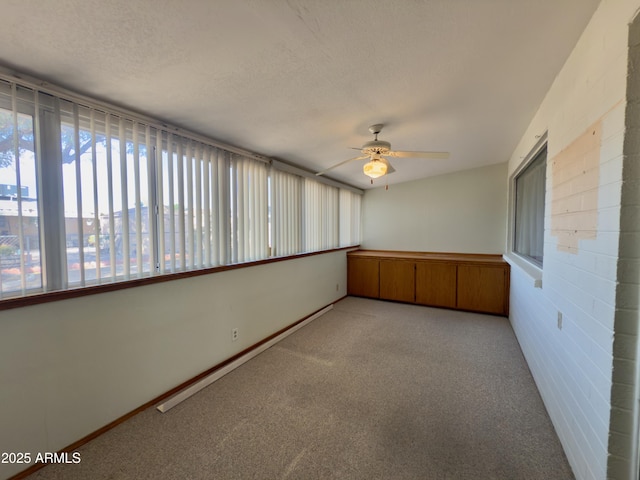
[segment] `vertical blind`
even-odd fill
[[[302,209],[302,195],[304,182],[301,177],[273,169],[270,178],[270,201],[271,237],[270,247],[272,256],[280,256],[296,254],[302,251],[302,224],[303,220]]]
[[[268,250],[267,219],[268,206],[267,183],[267,165],[261,162],[237,155],[233,155],[231,166],[231,186],[230,190],[231,198],[231,263],[245,262],[266,258]]]
[[[339,212],[339,246],[343,247],[358,244],[360,243],[361,233],[361,204],[362,196],[345,189],[340,189],[339,196],[339,203],[340,207]]]
[[[266,162],[235,153],[181,133],[125,115],[121,111],[61,97],[0,78],[0,298],[138,278],[359,244],[361,195],[277,169]]]
[[[310,178],[305,178],[304,187],[304,216],[305,220],[304,237],[304,251],[311,251],[321,250],[338,246],[339,242],[338,228],[339,224],[338,208],[339,206],[339,189],[334,187],[316,182]]]

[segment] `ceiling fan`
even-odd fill
[[[363,167],[363,173],[371,178],[373,184],[373,179],[395,172],[394,168],[385,157],[403,157],[433,159],[449,159],[449,152],[430,152],[408,151],[392,151],[390,142],[378,140],[378,135],[381,131],[384,125],[382,124],[376,124],[369,127],[369,131],[375,136],[375,140],[367,142],[360,148],[362,155],[357,157],[346,160],[315,174],[322,175],[338,167],[357,160],[370,159]]]

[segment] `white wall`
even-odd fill
[[[57,451],[281,329],[346,295],[346,252],[340,251],[185,279],[0,312],[0,452],[38,452]],[[0,478],[6,478],[26,467],[0,464]],[[231,328],[239,328],[239,340],[231,342]]]
[[[363,237],[362,248],[389,250],[503,254],[505,245],[506,211],[507,190],[504,181],[507,163],[503,163],[389,186],[388,191],[383,187],[365,191],[363,202]]]
[[[521,346],[577,479],[632,478],[630,446],[633,421],[629,411],[621,411],[623,418],[616,422],[609,422],[616,397],[612,395],[612,382],[614,323],[616,316],[621,196],[627,64],[628,26],[640,4],[639,0],[603,0],[568,60],[554,82],[509,162],[508,169],[510,178],[536,142],[536,136],[548,131],[547,195],[546,199],[544,261],[541,289],[535,287],[533,278],[514,262],[511,271],[511,321]],[[563,180],[576,186],[585,178],[595,178],[594,190],[580,198],[593,203],[593,207],[576,207],[572,217],[561,218],[553,202],[558,196],[558,176],[569,151],[585,143],[581,139],[594,132],[601,127],[601,141],[596,153],[599,159],[596,168]],[[609,436],[617,430],[626,430],[617,450],[611,448]],[[575,234],[575,247],[567,247],[566,240]],[[565,229],[564,239],[559,241],[558,225]],[[558,311],[563,315],[562,329],[558,328]]]

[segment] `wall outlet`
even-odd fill
[[[562,312],[558,311],[557,314],[557,326],[560,331],[562,328],[563,316]]]
[[[232,341],[236,341],[237,340],[239,335],[238,328],[234,328],[233,330],[232,328]]]
[[[336,291],[339,291],[339,285],[337,282],[336,287]]]

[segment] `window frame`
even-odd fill
[[[546,149],[545,170],[548,166],[548,134],[546,131],[543,135],[536,136],[537,141],[514,171],[510,177],[509,186],[509,217],[507,254],[503,257],[511,264],[520,267],[528,276],[532,278],[534,287],[538,288],[542,288],[542,277],[544,258],[544,237],[546,217],[546,207],[548,190],[546,185],[548,176],[545,171],[545,175],[544,188],[545,186],[544,199],[545,212],[543,215],[543,243],[542,248],[543,256],[542,261],[538,262],[533,258],[521,253],[516,250],[517,208],[517,181],[539,157],[539,155]]]

